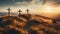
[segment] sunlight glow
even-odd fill
[[[44,11],[47,12],[52,12],[53,11],[53,7],[46,5],[44,7]]]

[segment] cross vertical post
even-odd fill
[[[22,11],[20,9],[18,10],[19,14],[19,18]]]
[[[29,11],[27,8],[26,12],[27,10],[27,16]]]
[[[47,0],[43,0],[42,6],[43,5],[45,4]]]
[[[8,10],[8,16],[10,16],[10,13],[11,9],[10,8],[6,9]]]

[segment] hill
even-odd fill
[[[24,14],[22,15],[19,16],[21,17],[17,16],[8,16],[0,17],[0,34],[60,34],[60,24],[58,23],[53,19],[39,15],[34,15],[28,14],[30,15]]]

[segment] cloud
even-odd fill
[[[45,2],[41,4],[43,4],[46,2],[43,0],[14,0],[12,1],[16,2],[16,4],[21,5],[33,5],[40,4],[42,3],[40,2]]]
[[[24,5],[28,5],[32,4],[32,1],[27,1],[29,2],[24,1],[22,2],[18,1],[20,2],[16,2],[16,4],[24,6],[22,5],[26,6]]]
[[[19,2],[29,2],[34,0],[14,0],[12,1]]]
[[[60,4],[60,0],[53,0],[53,2],[57,2],[55,3]]]
[[[54,4],[60,4],[60,0],[49,0],[47,1],[54,2]]]
[[[45,4],[56,7],[59,7],[60,5],[60,0],[45,0]]]
[[[12,1],[19,5],[25,5],[23,6],[30,4],[32,4],[30,3],[34,0],[14,0]]]

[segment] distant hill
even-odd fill
[[[60,14],[58,14],[56,18],[55,19],[55,20],[60,22]]]
[[[3,16],[8,14],[5,12],[0,12],[0,16]]]
[[[0,12],[0,16],[6,16],[8,13],[9,12]],[[11,15],[16,15],[16,13],[11,12]]]
[[[0,17],[0,28],[1,34],[60,34],[60,24],[59,24],[53,19],[39,15],[35,15],[27,14],[29,15],[25,14],[21,14],[19,18],[19,16],[8,16]]]

